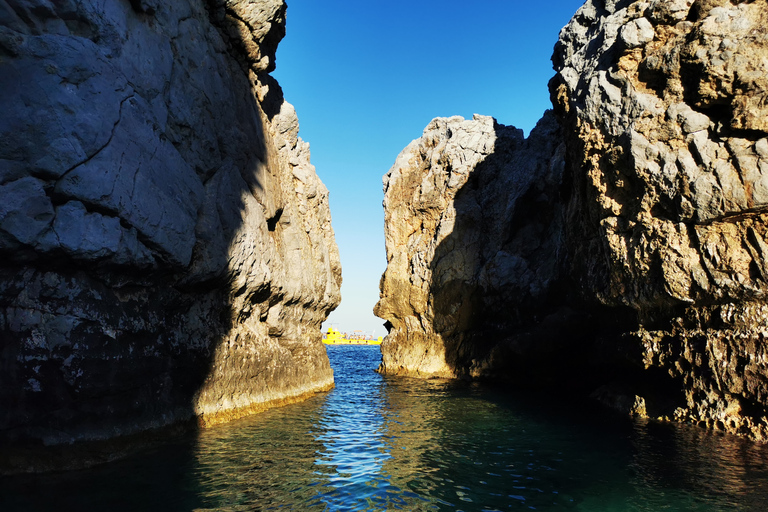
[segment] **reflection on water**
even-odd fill
[[[403,510],[731,511],[768,511],[768,447],[690,427],[630,421],[546,400],[524,398],[466,383],[437,380],[387,379],[373,372],[380,358],[377,346],[328,346],[337,384],[333,391],[310,400],[180,438],[176,442],[126,460],[85,471],[0,479],[0,511],[114,511]]]

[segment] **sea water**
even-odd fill
[[[328,346],[328,350],[335,373],[336,389],[307,401],[192,434],[125,460],[82,471],[0,478],[0,511],[105,511],[418,510],[483,511],[499,510],[584,511],[768,511],[768,447],[689,426],[633,421],[578,404],[556,403],[549,397],[516,396],[514,392],[462,382],[383,377],[373,371],[381,357],[377,346]]]

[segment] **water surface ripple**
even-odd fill
[[[0,478],[0,511],[132,511],[387,510],[488,511],[512,510],[633,511],[768,511],[768,447],[690,427],[631,421],[579,407],[453,381],[385,378],[373,372],[381,357],[376,346],[329,346],[329,354],[335,372],[336,389],[306,401],[194,434],[125,460],[81,472]]]

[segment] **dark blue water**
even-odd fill
[[[306,402],[266,412],[247,419],[182,437],[175,442],[119,462],[84,471],[0,479],[0,511],[194,511],[323,510],[414,510],[489,511],[493,510],[644,511],[768,511],[768,449],[761,445],[691,427],[635,422],[579,407],[531,397],[520,397],[476,385],[438,380],[386,379],[373,372],[381,356],[376,346],[329,346],[329,354],[336,376],[336,389]]]

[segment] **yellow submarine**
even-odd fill
[[[381,336],[376,339],[371,336],[367,336],[363,334],[356,334],[354,333],[350,335],[338,331],[331,326],[323,336],[322,342],[327,345],[380,345],[384,339]]]

